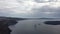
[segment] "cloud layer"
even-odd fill
[[[40,3],[42,2],[42,0],[41,1],[41,2],[37,2],[41,0],[1,0],[0,1],[0,16],[4,16],[15,17],[24,17],[22,18],[27,17],[25,18],[32,17],[40,17],[38,18],[43,17],[51,17],[49,18],[54,17],[60,17],[59,14],[60,16],[60,5],[58,4],[60,4],[59,0],[57,1],[59,2],[48,2],[44,3],[46,2]],[[48,1],[49,0],[45,0],[43,1]],[[51,1],[52,1],[53,0],[51,0]],[[54,1],[55,1],[56,0],[54,0]]]

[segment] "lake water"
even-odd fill
[[[32,19],[28,20],[18,21],[19,22],[15,25],[11,26],[8,27],[12,30],[11,34],[60,34],[60,25],[48,25],[43,23],[46,21],[60,21],[60,19]]]

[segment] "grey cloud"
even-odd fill
[[[51,2],[57,2],[59,0],[51,0],[45,1],[47,0],[35,0],[35,2],[40,3]]]
[[[44,7],[36,8],[32,8],[32,10],[30,10],[34,13],[33,14],[29,14],[19,13],[11,14],[13,13],[14,13],[14,12],[8,9],[0,9],[0,16],[4,16],[17,17],[23,17],[30,18],[28,17],[32,18],[36,17],[34,18],[38,17],[37,18],[43,17],[54,18],[54,17],[59,18],[60,16],[60,7],[56,8],[54,8],[47,6],[42,6]],[[47,12],[51,12],[49,14],[45,13]]]
[[[47,2],[57,2],[59,0],[50,0]]]
[[[59,14],[60,16],[60,7],[56,8],[53,8],[48,6],[44,6],[39,8],[34,8],[31,10],[35,12],[35,15],[32,16],[42,17],[46,17],[53,18],[53,17],[58,18],[60,17]],[[49,11],[49,15],[48,13]]]
[[[46,12],[60,12],[60,7],[57,8],[48,6],[42,6],[44,7],[36,8],[31,9],[35,11]]]
[[[12,15],[10,14],[14,12],[8,9],[0,9],[0,16],[10,16]]]
[[[39,3],[43,3],[47,1],[41,0],[35,0],[35,2]]]
[[[43,1],[37,0],[34,1],[38,3],[43,3]]]
[[[9,9],[7,9],[5,8],[5,9],[0,9],[0,16],[10,16],[11,17],[12,16],[12,17],[39,17],[40,18],[40,17],[60,17],[59,15],[60,15],[60,7],[57,8],[54,8],[49,6],[43,6],[43,7],[35,8],[31,6],[31,7],[29,5],[28,8],[31,8],[32,9],[31,11],[32,11],[32,14],[31,13],[28,14],[28,13],[27,14],[24,14],[24,13],[15,13],[15,12],[19,12],[20,10],[27,11],[27,9],[26,8],[24,9],[24,7],[26,7],[26,6],[23,6],[23,8],[21,9],[22,5],[25,5],[23,4],[24,0],[21,0],[20,2],[19,0],[16,0],[19,1],[20,5],[17,7],[18,9],[16,9],[16,11],[15,11],[15,8],[14,9],[12,9],[13,7]],[[35,2],[40,2],[40,0],[35,0]],[[41,0],[42,3],[44,0]],[[52,0],[50,0],[51,2]],[[26,1],[27,1],[27,0]],[[38,4],[37,4],[38,5]],[[10,5],[9,5],[10,6]],[[14,5],[15,6],[15,5]],[[21,6],[20,6],[21,5]],[[19,8],[18,7],[19,7]],[[32,7],[32,8],[31,7]],[[49,13],[50,12],[50,13]],[[13,13],[14,13],[14,14]],[[49,14],[48,13],[49,13]]]
[[[12,16],[19,17],[23,17],[30,18],[28,17],[32,18],[30,17],[35,18],[33,17],[38,18],[44,18],[42,17],[51,18],[55,18],[53,17],[58,18],[60,17],[59,14],[60,16],[60,7],[56,8],[51,7],[47,6],[42,6],[44,7],[36,8],[32,8],[32,10],[30,10],[34,13],[32,14],[26,14],[22,13],[24,14],[21,13],[12,15]]]

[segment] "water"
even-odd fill
[[[10,29],[12,30],[11,34],[60,34],[60,25],[48,25],[43,23],[46,21],[59,21],[60,19],[33,19],[31,20],[32,19],[28,20],[18,21],[19,22],[15,25],[11,27],[10,25]]]

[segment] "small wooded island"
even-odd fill
[[[60,25],[60,21],[48,21],[44,22],[45,24],[50,25]]]

